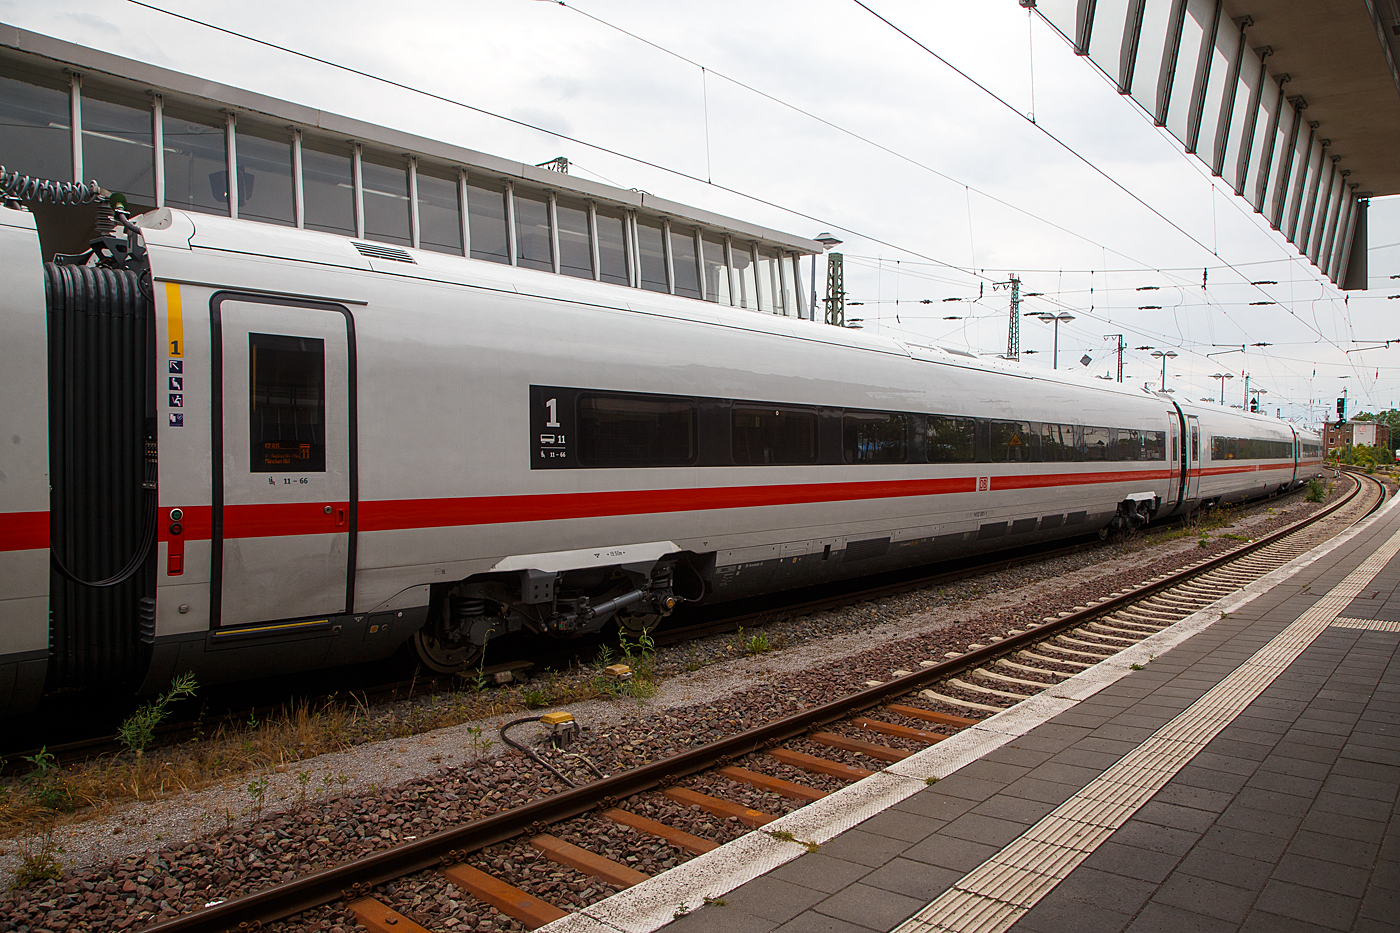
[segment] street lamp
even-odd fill
[[[1250,394],[1254,396],[1254,402],[1250,410],[1257,412],[1259,407],[1260,396],[1267,393],[1268,389],[1259,388],[1249,389]]]
[[[1062,312],[1055,314],[1048,312],[1044,312],[1036,315],[1042,322],[1051,323],[1053,322],[1055,326],[1054,335],[1054,351],[1052,368],[1057,370],[1058,356],[1058,328],[1060,323],[1074,320],[1075,316],[1067,312]]]
[[[1210,375],[1210,378],[1215,378],[1221,380],[1221,389],[1220,404],[1224,406],[1224,385],[1226,380],[1233,379],[1234,375],[1231,373],[1218,373]]]
[[[1150,354],[1155,358],[1160,358],[1162,361],[1161,385],[1162,391],[1166,391],[1165,380],[1165,371],[1168,359],[1176,358],[1179,355],[1174,351],[1169,350],[1164,352],[1159,350],[1155,350]]]

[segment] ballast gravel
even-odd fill
[[[23,858],[45,850],[64,863],[64,877],[0,893],[0,933],[125,930],[244,894],[527,802],[566,786],[534,762],[495,739],[503,717],[380,742],[298,763],[313,778],[300,781],[293,769],[234,780],[201,792],[119,808],[102,819],[62,826],[49,837],[6,839],[0,845],[0,886],[8,889]],[[1231,527],[1212,531],[1206,548],[1188,536],[1143,549],[1140,537],[906,594],[766,624],[761,632],[784,649],[749,655],[744,639],[721,634],[660,651],[656,666],[666,677],[654,698],[586,702],[568,708],[587,728],[573,750],[608,772],[668,756],[860,689],[954,653],[1240,544],[1219,534],[1256,537],[1306,516],[1318,507],[1295,496],[1242,510]],[[458,931],[519,930],[521,926],[459,890],[433,871],[378,888],[375,895],[430,928]],[[603,882],[544,860],[527,842],[512,842],[478,852],[468,860],[487,871],[509,862],[508,881],[529,880],[539,895],[567,910],[596,901],[614,890]],[[549,831],[577,844],[602,845],[608,856],[652,875],[691,855],[591,814]],[[676,803],[655,790],[627,800],[627,809],[719,843],[750,831],[740,822]],[[797,805],[787,798],[709,774],[680,783],[776,815]],[[279,929],[347,933],[358,928],[343,903],[309,911]],[[837,790],[844,782],[787,767],[758,752],[735,764],[824,790]],[[883,764],[800,737],[785,746],[871,770]],[[913,751],[921,744],[835,723],[830,731]],[[977,719],[984,714],[912,697],[903,702]],[[973,701],[1002,708],[1013,700],[963,691]],[[581,781],[591,777],[581,765],[550,754]],[[537,738],[535,726],[520,726],[511,735]],[[909,724],[928,731],[949,731],[923,722]],[[941,684],[939,692],[964,697]]]

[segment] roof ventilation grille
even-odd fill
[[[399,248],[377,244],[364,243],[356,241],[352,244],[363,255],[367,257],[416,264],[416,260],[406,251]]]

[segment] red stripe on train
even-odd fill
[[[48,511],[36,511],[32,512],[0,512],[0,551],[12,551],[48,548],[50,543],[50,520]]]

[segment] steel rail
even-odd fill
[[[481,849],[598,808],[615,806],[622,798],[671,784],[723,762],[754,753],[942,679],[1044,640],[1049,635],[1129,605],[1245,556],[1330,516],[1359,496],[1364,485],[1360,481],[1345,498],[1309,517],[1259,539],[1056,620],[910,674],[703,746],[446,830],[246,895],[144,927],[142,933],[221,933],[228,930],[247,931],[335,901],[364,896],[376,886],[422,870],[455,863]],[[1381,494],[1367,516],[1385,501],[1385,485],[1373,479]]]

